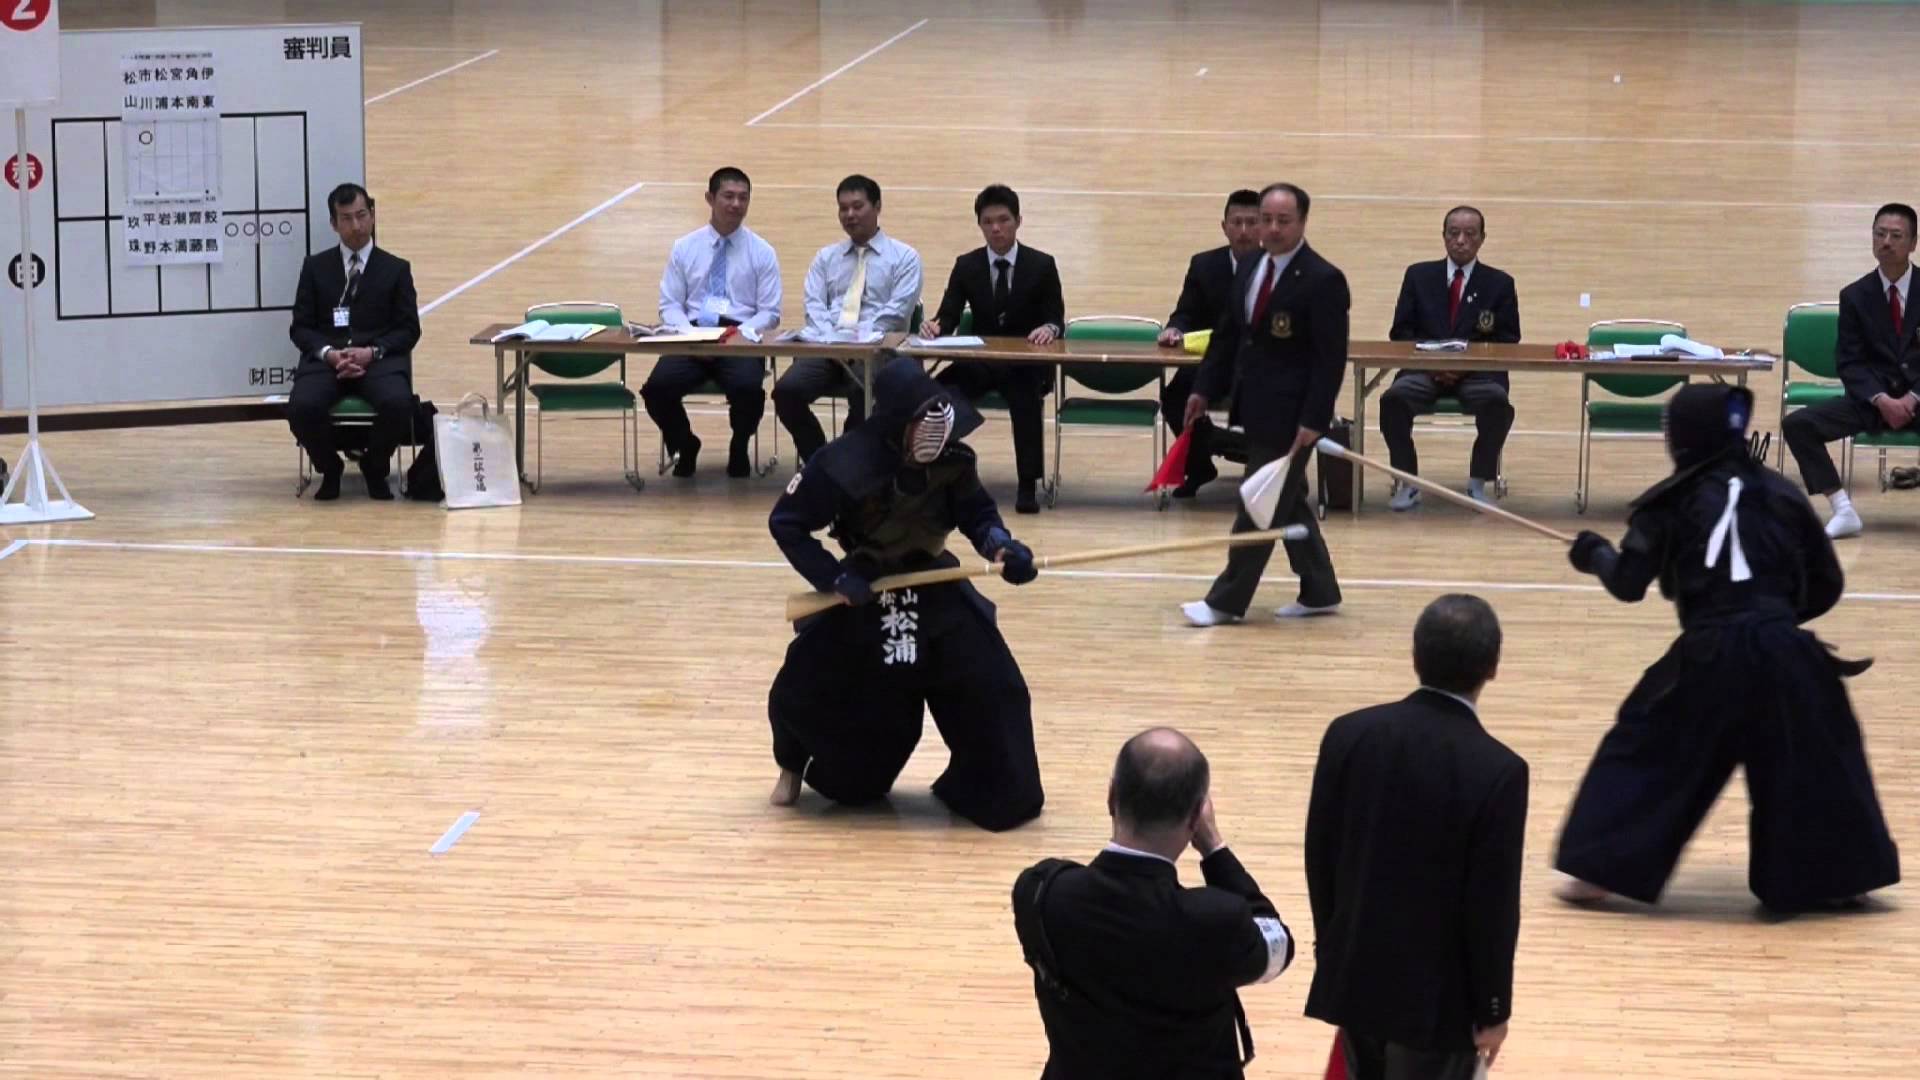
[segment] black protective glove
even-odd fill
[[[1577,536],[1569,551],[1569,561],[1574,568],[1583,573],[1595,573],[1602,553],[1612,553],[1613,547],[1609,541],[1597,533],[1590,530],[1583,530]]]
[[[1030,549],[1020,542],[1009,537],[1002,541],[995,556],[1005,555],[1001,575],[1004,581],[1017,586],[1031,582],[1037,578],[1039,572]]]
[[[875,594],[869,581],[863,576],[852,570],[844,570],[833,582],[833,591],[846,599],[848,606],[859,607],[872,602]]]

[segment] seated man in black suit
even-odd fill
[[[411,352],[421,334],[416,292],[408,262],[374,246],[374,199],[358,184],[342,183],[328,195],[330,221],[342,244],[306,258],[299,277],[289,336],[301,354],[287,408],[290,427],[321,477],[315,501],[338,499],[343,468],[329,411],[343,396],[355,395],[365,399],[377,414],[360,464],[371,499],[392,500],[388,477],[395,449],[409,435],[412,415]]]
[[[1835,361],[1846,395],[1788,413],[1782,422],[1782,436],[1797,462],[1808,492],[1827,496],[1833,510],[1825,531],[1834,540],[1858,535],[1864,528],[1826,448],[1828,442],[1867,433],[1915,429],[1920,397],[1915,391],[1920,379],[1920,320],[1909,312],[1916,243],[1916,210],[1905,204],[1891,203],[1876,211],[1872,236],[1877,269],[1845,287],[1840,294]],[[1903,353],[1913,361],[1902,365]]]
[[[1228,244],[1192,256],[1180,295],[1158,341],[1165,347],[1182,347],[1186,333],[1211,329],[1217,325],[1228,306],[1239,264],[1260,250],[1260,195],[1251,189],[1239,189],[1228,196],[1221,227]],[[1176,498],[1192,498],[1202,486],[1219,475],[1212,461],[1212,424],[1203,416],[1193,425],[1184,481],[1172,494]],[[1165,384],[1161,396],[1162,415],[1176,438],[1184,431],[1183,415],[1199,369],[1196,365],[1178,368]]]
[[[1021,873],[1012,891],[1016,931],[1035,977],[1035,992],[1051,1049],[1042,1080],[1160,1080],[1172,1077],[1240,1078],[1254,1047],[1236,989],[1276,979],[1293,959],[1294,941],[1278,913],[1224,842],[1214,818],[1207,759],[1186,736],[1167,727],[1136,734],[1120,751],[1107,792],[1113,839],[1089,866],[1050,858]],[[1190,846],[1201,855],[1202,888],[1181,887],[1174,861]]]
[[[1062,287],[1054,258],[1043,251],[1016,243],[1021,220],[1018,194],[998,183],[985,188],[975,199],[975,216],[987,245],[957,257],[937,314],[920,326],[921,337],[934,337],[959,325],[963,308],[972,308],[974,333],[987,336],[1023,336],[1036,345],[1047,345],[1062,333],[1065,321]],[[1013,429],[1018,487],[1015,509],[1020,514],[1038,513],[1036,487],[1044,472],[1043,398],[1053,385],[1053,365],[958,362],[945,369],[937,379],[973,400],[997,390],[1006,401]]]
[[[1483,214],[1473,207],[1462,206],[1449,211],[1442,222],[1446,259],[1412,264],[1406,270],[1389,336],[1394,341],[1468,340],[1512,343],[1519,341],[1521,333],[1514,280],[1504,272],[1476,260],[1486,234]],[[1498,477],[1502,449],[1514,419],[1506,372],[1469,372],[1401,371],[1380,401],[1380,427],[1394,467],[1417,474],[1418,460],[1412,437],[1413,417],[1432,411],[1440,396],[1454,396],[1477,423],[1470,465],[1469,495],[1486,502],[1485,485]],[[1409,511],[1419,505],[1419,489],[1398,484],[1389,504],[1394,511]]]

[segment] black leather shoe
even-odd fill
[[[1196,496],[1199,489],[1218,477],[1218,470],[1209,462],[1202,468],[1189,469],[1185,480],[1172,493],[1172,497],[1178,499],[1190,499]]]
[[[336,469],[332,471],[320,473],[320,479],[318,487],[313,497],[316,502],[323,501],[336,501],[340,496],[340,491],[343,469]]]
[[[366,483],[369,498],[378,501],[392,501],[395,497],[390,486],[388,474],[378,474],[367,471],[363,468],[362,472]]]
[[[748,439],[735,438],[730,444],[728,464],[726,470],[728,476],[734,478],[743,478],[750,477],[754,471],[750,453],[750,443]]]
[[[676,461],[672,470],[672,475],[679,478],[689,478],[695,475],[698,454],[703,443],[697,438],[690,436],[688,442],[680,448]]]
[[[1038,514],[1040,509],[1036,496],[1036,484],[1031,481],[1024,481],[1019,484],[1015,505],[1016,512],[1020,514]]]

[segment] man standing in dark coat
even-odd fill
[[[797,800],[802,781],[839,803],[862,803],[885,796],[920,740],[923,714],[930,710],[952,757],[932,791],[956,813],[991,831],[1010,829],[1038,815],[1044,800],[1034,744],[1028,687],[995,623],[994,606],[966,581],[875,593],[871,582],[884,575],[960,565],[945,543],[957,527],[983,557],[1005,564],[1001,576],[1019,586],[1038,576],[1031,551],[1010,536],[993,501],[980,483],[972,450],[958,441],[981,423],[978,414],[907,359],[883,353],[874,383],[876,406],[869,419],[811,456],[771,512],[770,532],[790,562],[816,589],[838,593],[846,603],[801,621],[769,696],[774,756],[781,770],[771,801],[784,806]],[[829,528],[847,555],[837,560],[813,534]]]
[[[1770,909],[1789,912],[1846,904],[1899,880],[1897,852],[1879,806],[1857,722],[1841,679],[1868,666],[1840,660],[1802,625],[1831,609],[1843,593],[1843,577],[1830,540],[1806,498],[1783,477],[1751,459],[1743,438],[1753,399],[1746,389],[1701,385],[1682,389],[1667,405],[1667,439],[1677,472],[1636,500],[1620,550],[1593,532],[1582,532],[1569,553],[1574,568],[1593,575],[1619,600],[1638,602],[1654,579],[1677,606],[1682,634],[1633,689],[1598,749],[1564,825],[1555,866],[1575,879],[1560,894],[1574,903],[1598,900],[1610,893],[1656,903],[1684,847],[1738,764],[1744,766],[1751,803],[1749,888]]]
[[[1241,261],[1230,303],[1214,331],[1186,407],[1185,423],[1196,423],[1212,401],[1232,396],[1248,440],[1247,476],[1280,457],[1293,454],[1292,470],[1272,525],[1303,525],[1307,537],[1285,543],[1289,564],[1300,580],[1297,601],[1275,609],[1275,617],[1285,619],[1333,614],[1342,598],[1328,551],[1304,492],[1304,475],[1313,447],[1332,423],[1335,400],[1348,364],[1350,291],[1343,273],[1311,248],[1304,237],[1311,203],[1307,192],[1291,184],[1275,182],[1261,193],[1262,255]],[[1183,605],[1182,613],[1195,627],[1237,623],[1246,615],[1274,546],[1269,543],[1233,546],[1224,569],[1204,599]],[[1259,529],[1243,506],[1232,527],[1235,533]]]
[[[1316,968],[1305,1013],[1340,1027],[1339,1044],[1351,1080],[1470,1080],[1481,1057],[1491,1064],[1505,1039],[1510,1015],[1528,791],[1528,764],[1482,727],[1476,702],[1498,669],[1502,632],[1493,610],[1478,597],[1448,594],[1428,605],[1413,630],[1413,657],[1420,688],[1404,700],[1347,714],[1331,723],[1319,748],[1306,827],[1305,868],[1314,921]]]

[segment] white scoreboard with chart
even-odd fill
[[[35,252],[20,253],[14,187],[0,189],[0,244],[9,272],[0,286],[0,408],[24,406],[25,378],[21,304],[35,302],[40,402],[52,406],[266,395],[287,392],[296,357],[287,335],[298,272],[306,255],[337,243],[326,221],[325,196],[340,181],[365,182],[361,28],[350,24],[68,32],[62,34],[61,97],[57,106],[28,111],[28,173]],[[0,132],[0,155],[14,156],[11,128]],[[7,184],[20,182],[9,165]]]

